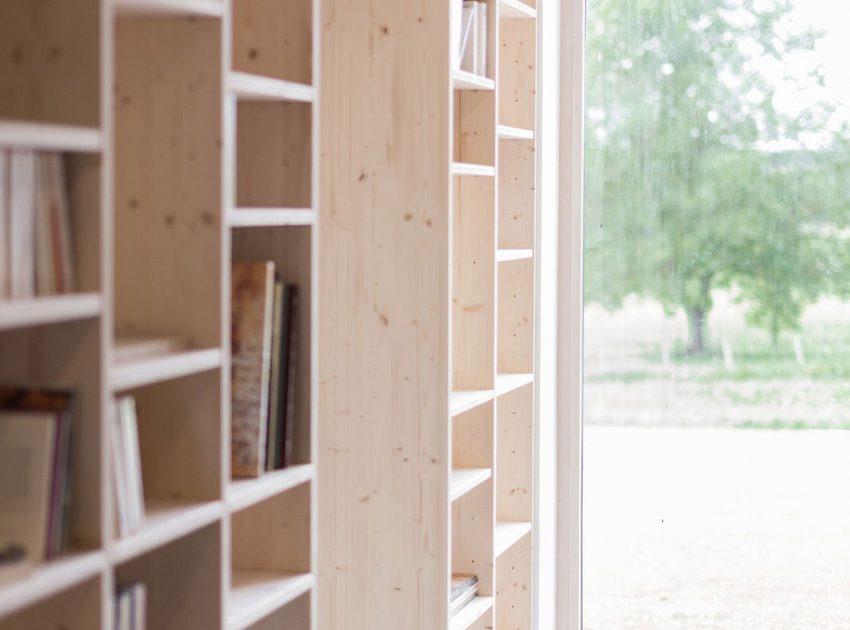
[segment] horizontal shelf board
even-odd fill
[[[497,132],[499,139],[504,140],[534,140],[534,132],[529,129],[518,128],[505,125],[498,125]]]
[[[487,165],[474,164],[459,162],[454,162],[452,165],[452,174],[460,176],[484,176],[491,177],[495,176],[495,167]]]
[[[111,547],[111,555],[115,562],[124,562],[183,537],[219,520],[224,512],[221,501],[215,501],[204,503],[193,503],[162,501],[146,502],[146,512],[144,525],[140,531],[128,537],[116,540]]]
[[[104,553],[100,551],[75,553],[38,565],[29,573],[18,579],[0,586],[0,618],[52,596],[87,580],[103,572],[106,566],[106,558]]]
[[[312,589],[316,581],[312,574],[300,574],[288,575],[264,571],[246,571],[235,569],[233,573],[231,591],[228,603],[227,630],[243,630],[251,625]]]
[[[217,348],[183,351],[141,360],[113,365],[110,376],[110,383],[113,391],[120,391],[151,384],[183,377],[219,368],[222,364],[222,351]]]
[[[471,626],[493,607],[493,598],[477,596],[453,615],[451,616],[449,626],[450,630],[465,630]]]
[[[265,227],[314,225],[316,222],[317,213],[312,208],[250,208],[244,207],[231,210],[228,214],[228,222],[231,227]]]
[[[93,128],[1,120],[0,125],[0,148],[16,147],[58,151],[79,152],[99,152],[102,148],[102,135],[99,129]]]
[[[480,76],[476,74],[463,70],[455,70],[453,73],[453,85],[456,90],[478,90],[491,91],[495,89],[495,81],[489,78]]]
[[[496,255],[497,262],[508,262],[512,261],[525,260],[533,258],[533,249],[498,249]]]
[[[494,396],[493,390],[459,390],[451,393],[451,415],[454,416],[465,412],[489,401],[493,400]]]
[[[531,523],[527,522],[497,522],[495,527],[494,538],[494,554],[497,559],[499,557],[519,541],[531,531]]]
[[[98,317],[101,313],[102,303],[100,293],[85,293],[83,294],[72,294],[0,301],[0,330],[18,328]]]
[[[114,0],[116,13],[120,16],[155,15],[159,14],[216,17],[221,17],[224,13],[224,3],[220,0]]]
[[[248,73],[232,71],[228,76],[228,88],[242,100],[265,101],[271,100],[311,102],[315,99],[315,91],[312,86]]]
[[[228,486],[227,493],[227,503],[229,511],[235,511],[243,509],[314,479],[315,475],[315,467],[311,464],[303,464],[289,467],[277,471],[267,472],[255,479],[243,479],[231,481]]]
[[[534,382],[534,375],[530,373],[526,374],[509,374],[503,373],[496,376],[496,396],[504,395]]]
[[[537,12],[536,8],[530,6],[519,0],[500,0],[499,7],[501,17],[514,18],[537,18]]]
[[[450,500],[454,501],[461,497],[492,477],[492,470],[489,468],[454,468],[451,473],[450,490]]]

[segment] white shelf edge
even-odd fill
[[[99,129],[95,128],[3,120],[0,123],[0,147],[5,148],[19,147],[40,150],[46,150],[76,152],[100,152],[102,148],[102,135]]]
[[[254,100],[265,101],[272,100],[306,102],[311,102],[315,100],[315,89],[310,85],[293,82],[237,71],[231,71],[228,75],[228,89],[242,100]]]
[[[495,89],[495,80],[485,77],[463,70],[457,69],[452,74],[453,87],[457,90],[476,90],[491,91]]]
[[[82,293],[0,301],[0,330],[19,328],[98,317],[102,310],[102,301],[99,293]]]
[[[110,371],[110,386],[113,391],[121,391],[196,374],[216,369],[222,365],[223,353],[218,347],[209,349],[189,350],[131,362],[114,365]]]
[[[34,567],[31,573],[23,576],[19,579],[0,586],[0,619],[17,611],[77,585],[103,572],[107,566],[106,557],[103,551],[93,551],[73,553]]]
[[[498,125],[497,132],[499,139],[504,140],[534,140],[534,132],[533,130],[503,125]]]
[[[495,394],[493,390],[458,390],[451,393],[450,411],[452,416],[456,416],[488,402],[494,399]]]
[[[228,600],[227,630],[243,630],[312,589],[315,584],[315,577],[311,574],[286,574],[263,571],[245,571],[234,568],[231,591]]]
[[[315,466],[311,464],[301,464],[292,466],[279,470],[267,472],[258,478],[234,480],[229,483],[227,489],[227,506],[229,511],[234,512],[244,509],[310,481],[315,478]]]
[[[509,393],[534,382],[534,375],[531,373],[512,374],[502,373],[497,375],[496,380],[496,395],[499,396]]]
[[[453,175],[464,176],[478,176],[495,177],[495,167],[493,166],[458,162],[453,162],[451,169]]]
[[[530,6],[519,0],[500,0],[500,13],[501,17],[510,18],[537,18],[537,12],[536,8]]]
[[[533,258],[533,249],[498,249],[496,255],[496,262],[507,262],[531,259]]]
[[[503,522],[496,522],[494,534],[494,557],[498,558],[528,534],[531,532],[532,526],[530,522]]]
[[[455,501],[492,477],[492,469],[488,468],[455,468],[451,470],[450,489],[450,501]]]
[[[488,597],[477,596],[450,617],[450,630],[465,630],[471,626],[493,607],[493,597]]]
[[[223,505],[220,500],[203,503],[153,502],[146,505],[145,523],[140,531],[124,538],[117,539],[111,543],[108,553],[115,563],[122,563],[191,534],[219,520],[223,515]]]
[[[228,224],[232,227],[271,227],[312,225],[316,223],[317,215],[316,211],[311,208],[264,208],[238,207],[228,212]]]
[[[120,16],[151,15],[163,14],[208,17],[221,17],[224,13],[224,3],[220,0],[113,0],[113,5],[116,13]]]

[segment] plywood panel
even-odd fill
[[[7,118],[96,127],[100,125],[100,2],[96,0],[4,0],[0,5],[0,118]]]
[[[116,77],[115,284],[116,329],[119,334],[157,333],[183,335],[192,346],[220,346],[221,244],[221,32],[219,20],[179,18],[121,18],[117,25]]]
[[[533,521],[534,421],[534,406],[533,385],[528,385],[497,398],[496,467],[496,512],[498,521],[529,522]]]
[[[451,561],[452,573],[469,573],[479,576],[479,594],[483,596],[493,595],[494,583],[494,549],[493,540],[494,522],[492,481],[487,481],[452,504],[452,538]]]
[[[455,195],[453,243],[453,384],[453,390],[493,389],[495,337],[495,183],[492,177],[456,177],[455,182]]]
[[[501,630],[528,630],[532,627],[533,560],[532,553],[532,535],[527,535],[497,560],[496,567],[496,581],[497,585],[495,613],[497,627]]]
[[[320,513],[334,514],[320,525],[320,628],[432,630],[446,626],[449,567],[448,514],[449,428],[449,218],[450,104],[448,3],[375,0],[367,4],[345,0],[323,0],[321,237],[320,283],[322,287],[320,351]]]
[[[491,401],[452,418],[452,468],[492,468],[494,459],[494,405]]]
[[[498,291],[498,373],[531,373],[534,369],[534,270],[533,259],[525,259],[499,264]]]
[[[524,19],[503,20],[500,26],[499,59],[499,122],[505,125],[534,130],[536,117],[536,20]]]
[[[536,182],[536,154],[534,141],[510,140],[500,142],[498,181],[499,224],[498,229],[498,242],[500,248],[515,249],[533,249],[535,244]]]
[[[237,70],[311,85],[313,60],[312,39],[312,23],[313,19],[312,0],[233,0],[233,67]]]

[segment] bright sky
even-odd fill
[[[826,33],[817,47],[816,54],[809,59],[794,59],[784,71],[792,75],[803,75],[812,64],[821,65],[825,76],[827,86],[822,89],[808,89],[801,93],[799,83],[790,82],[778,90],[776,105],[789,111],[798,111],[801,106],[820,100],[830,101],[839,107],[842,119],[850,121],[850,38],[850,3],[845,0],[795,0],[795,20],[802,25],[809,25]]]

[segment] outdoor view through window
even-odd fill
[[[845,630],[850,627],[850,105],[850,3],[843,0],[588,0],[586,116],[585,284],[584,630]]]

